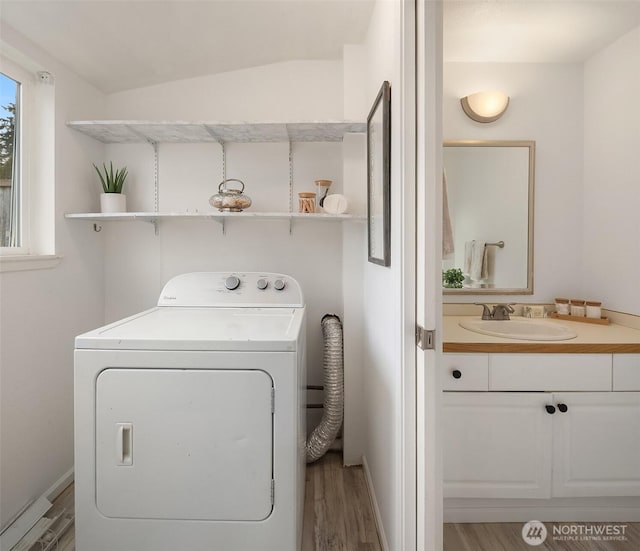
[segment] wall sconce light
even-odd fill
[[[461,98],[461,105],[466,115],[477,122],[486,123],[492,122],[500,118],[507,108],[509,103],[509,96],[501,92],[478,92]]]

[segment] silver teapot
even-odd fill
[[[220,211],[233,212],[240,212],[249,207],[252,203],[250,198],[244,194],[244,184],[241,180],[235,179],[226,179],[219,184],[218,193],[210,197],[209,204]],[[227,187],[228,182],[237,182],[241,185],[240,189]]]

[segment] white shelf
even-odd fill
[[[154,223],[165,219],[210,219],[222,222],[231,219],[278,220],[298,220],[330,222],[366,220],[364,215],[344,214],[338,215],[319,213],[292,213],[270,212],[217,212],[195,213],[127,212],[125,213],[74,213],[66,214],[64,218],[86,220],[95,222],[114,221],[142,221]]]
[[[73,121],[66,123],[69,127],[104,143],[168,143],[193,143],[212,142],[216,143],[235,142],[341,142],[346,133],[366,133],[366,123],[345,121],[279,123],[275,122],[254,123],[242,122],[194,122],[102,120],[92,121]]]

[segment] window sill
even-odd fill
[[[7,255],[5,256],[0,256],[0,273],[7,272],[48,269],[55,268],[63,258],[57,255]]]

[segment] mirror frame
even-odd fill
[[[445,140],[442,147],[527,147],[529,151],[528,190],[528,243],[527,266],[527,286],[523,288],[487,288],[459,289],[443,288],[443,294],[448,295],[532,295],[534,291],[534,212],[535,203],[534,199],[535,177],[535,141],[531,140]]]

